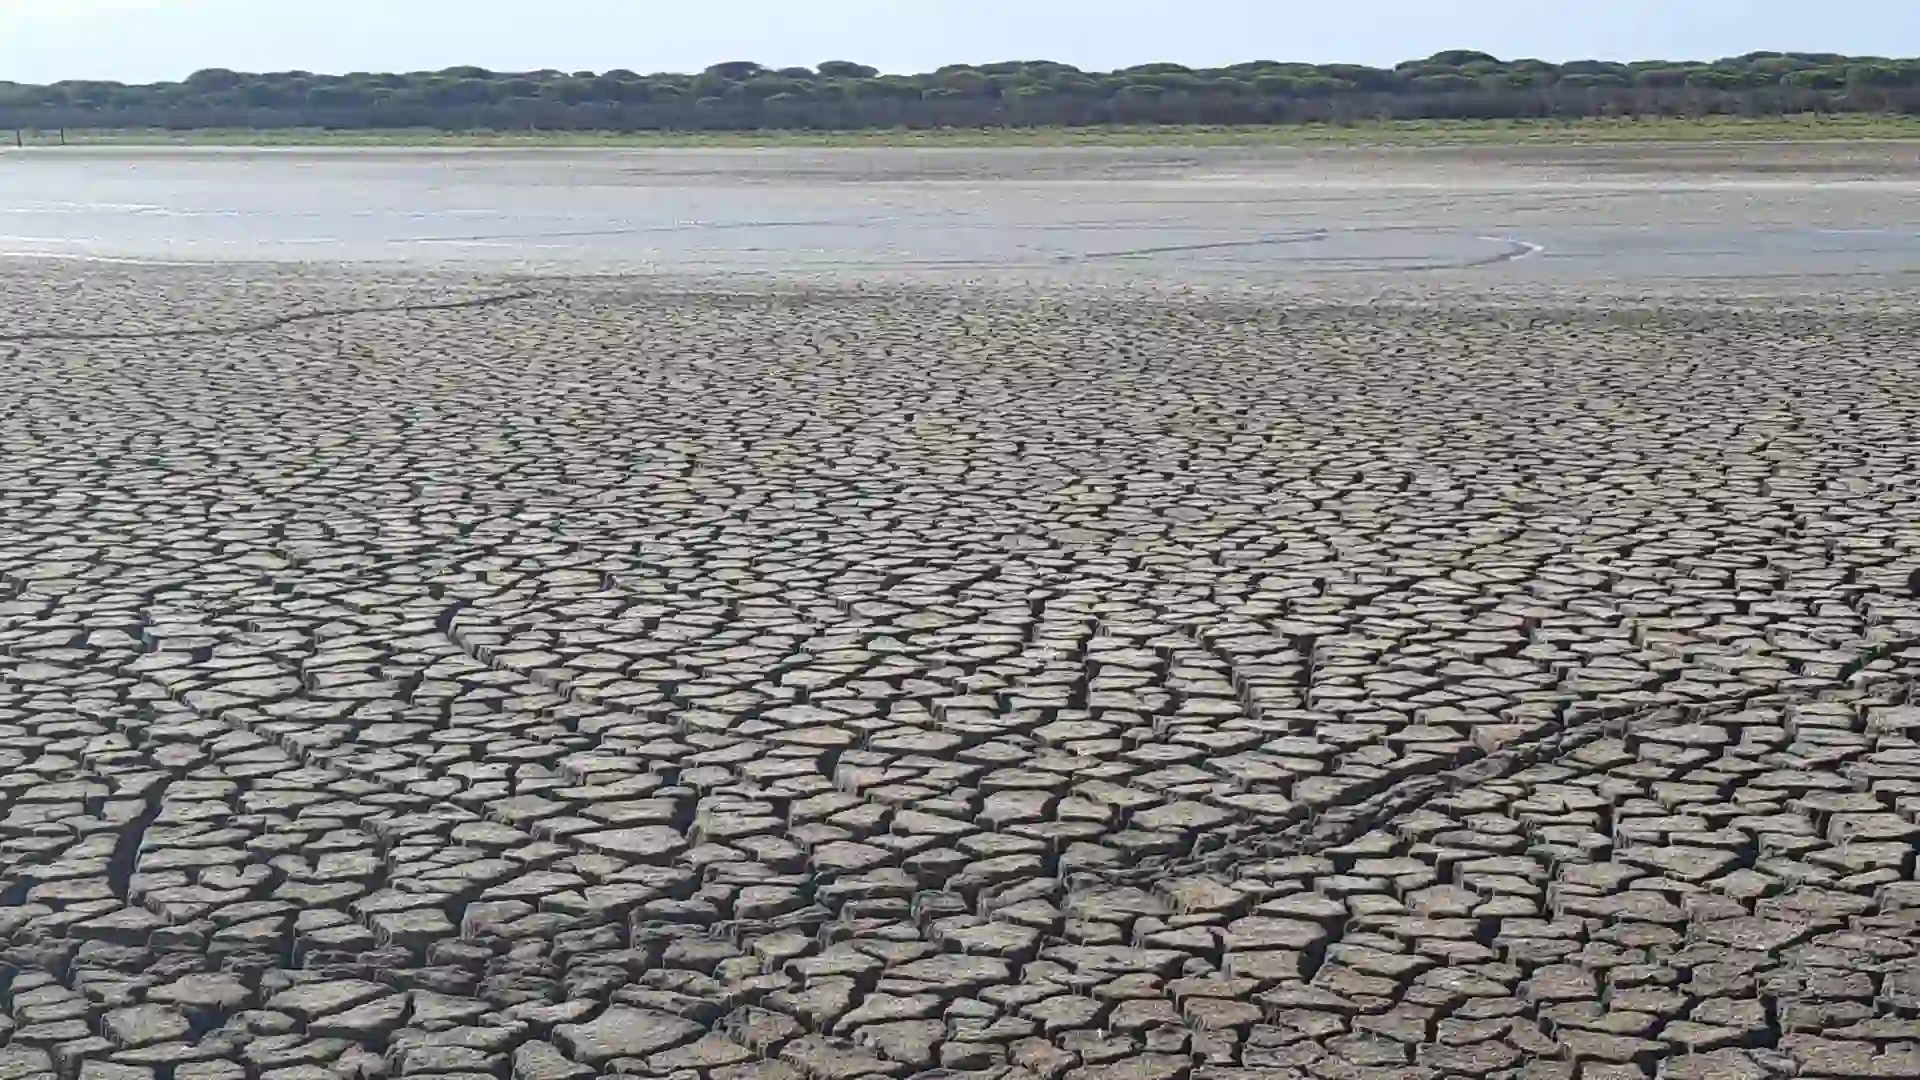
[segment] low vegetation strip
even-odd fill
[[[1920,141],[1920,116],[1873,114],[1798,114],[1785,116],[1599,117],[1566,119],[1369,121],[1288,125],[1180,125],[1158,124],[1018,127],[986,126],[921,129],[817,130],[772,129],[686,131],[486,130],[451,131],[425,127],[391,129],[265,128],[79,128],[22,131],[22,145],[364,146],[549,147],[597,148],[640,145],[697,148],[769,145],[839,147],[885,146],[956,147],[1086,146],[1091,147],[1187,146],[1413,147],[1529,144],[1658,144],[1721,142]]]

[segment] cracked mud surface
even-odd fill
[[[0,1080],[266,1080],[908,1077],[939,1069],[1000,1080],[1908,1077],[1920,1074],[1920,710],[1907,703],[1920,658],[1911,314],[1697,306],[1622,313],[1449,301],[1405,308],[923,292],[739,296],[566,280],[516,284],[293,271],[89,270],[0,277],[0,702]]]

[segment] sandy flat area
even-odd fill
[[[1898,282],[1920,262],[1911,206],[1920,200],[1920,150],[1905,144],[1760,144],[1738,147],[1541,147],[1407,150],[1185,149],[390,150],[38,149],[0,157],[0,253],[166,261],[345,261],[539,272],[735,276],[809,282],[958,281],[1292,287],[1319,281],[1340,289],[1462,284],[1677,288],[1688,282],[1790,291],[1809,281]]]

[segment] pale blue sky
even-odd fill
[[[1920,0],[1332,0],[741,0],[0,0],[0,80],[43,82],[62,78],[175,79],[209,65],[246,70],[417,70],[472,63],[495,69],[693,70],[723,59],[749,59],[777,67],[846,58],[894,71],[922,71],[945,63],[1044,58],[1101,69],[1160,59],[1200,66],[1259,59],[1386,64],[1446,48],[1477,48],[1508,58],[1707,59],[1765,48],[1910,56],[1920,53]]]

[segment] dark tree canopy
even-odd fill
[[[820,76],[831,79],[848,78],[867,78],[879,75],[878,68],[843,60],[835,60],[819,63],[817,70]]]
[[[748,59],[718,62],[697,73],[640,73],[630,70],[497,72],[468,64],[431,72],[322,74],[300,71],[249,73],[217,68],[195,71],[179,82],[131,85],[95,80],[32,85],[0,81],[0,127],[318,127],[348,129],[427,127],[451,130],[833,129],[1173,123],[1262,124],[1414,118],[1511,118],[1836,112],[1920,113],[1920,59],[1767,51],[1713,61],[1504,60],[1476,50],[1453,49],[1386,68],[1262,60],[1198,69],[1174,63],[1147,63],[1112,72],[1089,72],[1045,59],[950,65],[922,74],[887,74],[848,59],[774,69]]]

